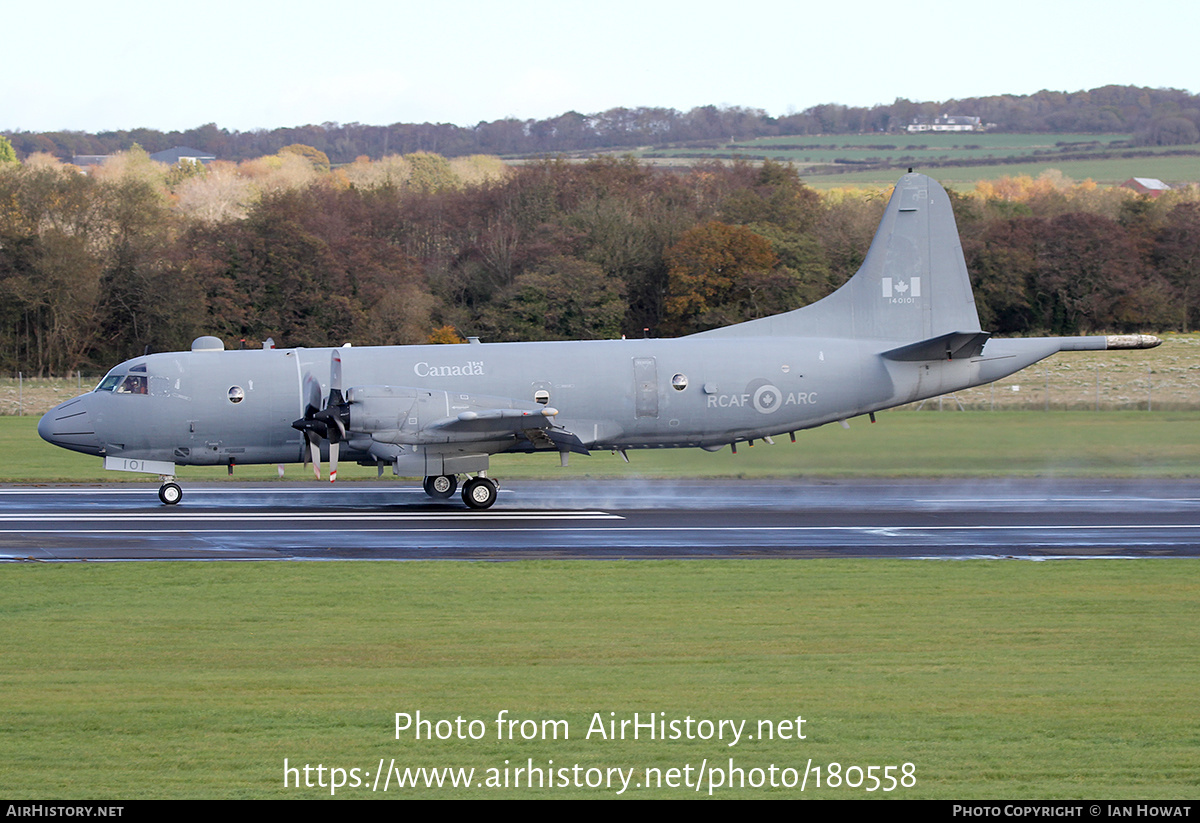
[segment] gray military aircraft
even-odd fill
[[[200,337],[189,352],[149,354],[115,366],[93,391],[58,405],[40,420],[39,435],[52,444],[102,458],[107,469],[160,474],[162,503],[177,504],[183,493],[174,479],[176,465],[312,462],[318,478],[325,458],[334,481],[339,459],[347,458],[404,476],[423,476],[427,495],[448,499],[466,475],[461,497],[470,508],[487,509],[497,498],[497,483],[487,474],[491,454],[557,451],[564,466],[570,452],[676,447],[722,448],[801,430],[991,382],[1061,351],[1149,348],[1162,342],[1149,335],[992,339],[980,326],[949,198],[940,185],[925,175],[909,173],[899,180],[861,269],[840,290],[813,304],[786,313],[674,339],[616,340],[314,349],[225,350],[218,338]]]

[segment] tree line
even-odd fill
[[[210,123],[189,130],[164,132],[146,128],[105,132],[4,132],[22,158],[38,152],[52,154],[65,161],[76,155],[105,155],[127,150],[135,143],[152,153],[182,145],[204,151],[224,160],[239,161],[272,154],[294,143],[314,146],[336,164],[420,152],[434,152],[444,156],[545,154],[773,136],[896,132],[917,118],[949,113],[977,116],[1000,131],[1062,133],[1132,133],[1137,145],[1182,145],[1200,142],[1200,97],[1183,90],[1112,85],[1078,92],[1041,91],[1028,95],[1003,95],[920,102],[903,99],[868,107],[822,104],[776,118],[756,108],[703,106],[684,112],[668,107],[620,107],[589,115],[572,111],[544,120],[508,118],[466,126],[441,123],[400,123],[380,125],[326,123],[266,130],[231,131]]]
[[[846,189],[816,193],[787,164],[705,164],[683,173],[663,173],[629,158],[571,163],[555,159],[508,168],[493,157],[391,156],[328,170],[312,150],[299,148],[237,164],[161,166],[139,149],[120,154],[88,176],[43,154],[0,165],[0,369],[44,375],[102,368],[145,351],[184,350],[200,334],[220,335],[228,346],[258,346],[269,337],[281,346],[455,342],[470,334],[491,341],[680,335],[793,309],[830,293],[858,270],[882,214],[889,192]],[[984,328],[998,334],[1194,329],[1200,266],[1200,194],[1192,188],[1155,199],[1050,175],[985,183],[952,198]]]

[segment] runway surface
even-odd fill
[[[223,559],[449,559],[771,557],[1200,557],[1200,481],[954,480],[922,481],[573,481],[508,482],[494,508],[482,512],[468,510],[458,498],[433,502],[418,489],[398,484],[348,483],[333,487],[311,484],[186,484],[183,502],[173,508],[159,504],[155,486],[120,484],[86,487],[0,488],[0,561]]]

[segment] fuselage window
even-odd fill
[[[228,395],[229,401],[235,404],[239,403],[243,400],[245,395],[243,389],[237,386],[229,388]]]
[[[143,375],[137,375],[129,374],[121,383],[117,389],[117,393],[137,394],[144,395],[148,394],[147,376]]]

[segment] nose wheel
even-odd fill
[[[497,484],[488,477],[476,477],[467,481],[463,487],[462,498],[468,507],[475,509],[486,509],[491,507],[496,501],[498,494]]]
[[[183,494],[181,487],[176,482],[166,482],[159,488],[158,493],[161,502],[165,505],[175,505],[181,501]]]

